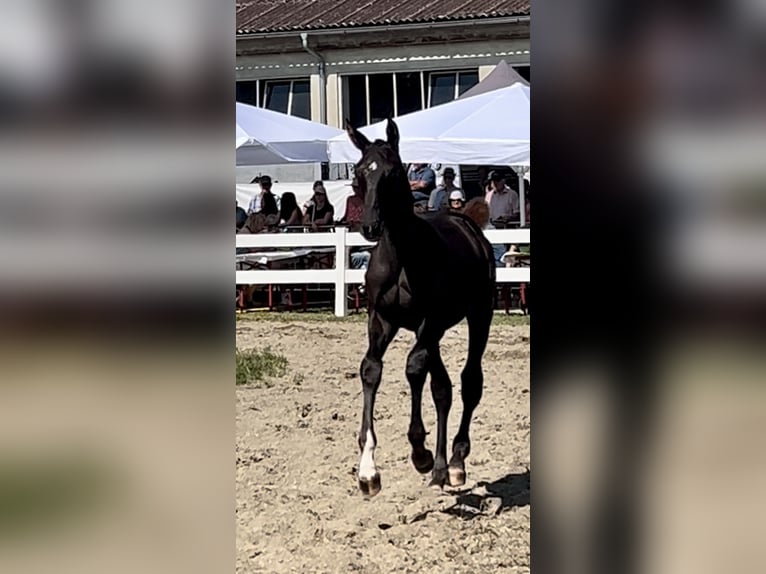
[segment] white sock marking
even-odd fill
[[[377,471],[374,460],[374,453],[376,445],[371,430],[368,429],[365,443],[361,457],[358,474],[360,479],[370,481],[377,473]]]

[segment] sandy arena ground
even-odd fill
[[[460,573],[529,572],[529,440],[529,326],[493,324],[484,363],[485,391],[472,423],[472,451],[466,463],[467,484],[458,491],[444,492],[426,486],[428,476],[419,475],[410,462],[410,447],[406,437],[410,407],[409,389],[404,373],[405,359],[414,339],[412,333],[401,331],[384,357],[383,379],[376,401],[377,465],[382,477],[382,492],[368,501],[358,491],[356,473],[359,457],[357,442],[362,402],[359,365],[366,348],[366,323],[345,321],[283,321],[243,319],[237,322],[237,346],[241,349],[270,347],[290,360],[287,374],[264,385],[237,388],[237,486],[237,572],[344,572],[383,573],[441,572]],[[467,351],[467,329],[464,323],[448,331],[442,342],[442,353],[455,390],[449,424],[450,446],[462,411],[458,381]],[[426,444],[432,450],[435,436],[435,414],[428,384],[424,391],[423,420],[429,433]]]

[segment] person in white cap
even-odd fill
[[[452,191],[449,196],[449,206],[450,210],[457,211],[462,211],[465,205],[465,197],[462,190],[458,189]]]
[[[431,192],[428,202],[428,209],[431,211],[436,211],[449,208],[449,194],[454,191],[461,189],[454,185],[455,175],[454,168],[448,167],[444,169],[442,176],[443,180],[442,184]]]

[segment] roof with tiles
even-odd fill
[[[268,32],[350,28],[363,26],[414,23],[447,22],[453,20],[471,20],[513,16],[528,16],[530,12],[530,0],[238,0],[236,18],[237,34]]]

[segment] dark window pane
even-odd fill
[[[422,109],[421,90],[421,75],[417,72],[412,73],[400,73],[396,74],[396,85],[397,111],[398,115],[402,115]]]
[[[454,100],[455,98],[454,92],[456,79],[454,74],[432,74],[430,77],[431,92],[430,101],[430,106],[434,106]]]
[[[355,128],[356,127],[367,125],[366,88],[365,79],[365,75],[354,75],[344,77],[345,84],[344,97],[344,114]]]
[[[290,87],[290,81],[284,82],[268,82],[266,85],[264,107],[271,110],[286,113],[288,112],[288,102]]]
[[[530,83],[530,66],[513,66],[514,70],[526,80]]]
[[[256,106],[258,105],[257,81],[240,81],[236,83],[236,101]]]
[[[293,90],[291,115],[307,119],[311,119],[311,109],[310,86],[310,81],[293,81]]]
[[[369,79],[370,117],[370,123],[374,123],[385,119],[393,115],[394,108],[393,79],[392,74],[370,74]]]
[[[478,71],[476,72],[463,72],[459,73],[459,80],[458,95],[462,95],[466,91],[478,83]]]

